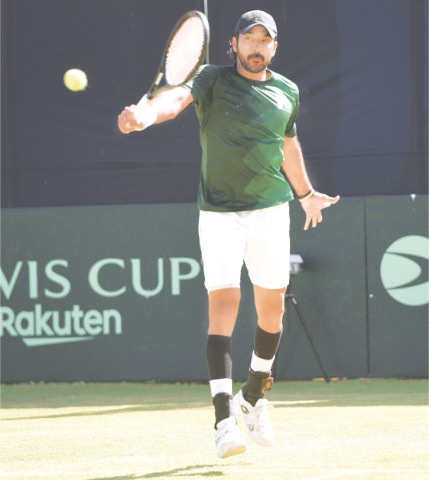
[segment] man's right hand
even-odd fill
[[[132,105],[125,107],[118,117],[118,127],[121,132],[125,134],[128,134],[134,131],[140,131],[145,129],[146,125],[141,121],[137,119],[135,114],[136,110],[136,105]]]

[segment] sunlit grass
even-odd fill
[[[349,479],[380,480],[422,480],[429,477],[429,450],[427,394],[427,380],[349,380],[334,382],[277,382],[270,395],[274,408],[269,413],[275,427],[277,440],[275,447],[261,447],[248,441],[248,451],[244,454],[224,460],[217,459],[214,444],[213,413],[207,384],[161,384],[151,383],[2,385],[1,459],[0,478],[63,480],[174,478],[189,479],[215,477],[241,480],[269,478],[300,480]],[[244,426],[239,422],[245,437]]]

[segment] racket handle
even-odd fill
[[[144,124],[144,129],[155,123],[157,119],[157,114],[155,110],[151,104],[151,101],[147,97],[147,95],[144,95],[137,104],[134,111],[135,116],[138,121]]]

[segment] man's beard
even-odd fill
[[[260,54],[256,54],[248,55],[246,59],[241,55],[237,52],[237,57],[240,62],[240,63],[245,70],[251,73],[259,73],[263,71],[269,66],[270,62],[270,61],[266,62],[264,56]],[[260,58],[261,62],[257,64],[251,64],[250,61],[253,58]]]

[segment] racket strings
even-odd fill
[[[206,42],[206,35],[203,23],[198,17],[190,17],[179,28],[172,39],[165,58],[165,77],[167,85],[179,85],[186,82],[199,64],[205,48]]]

